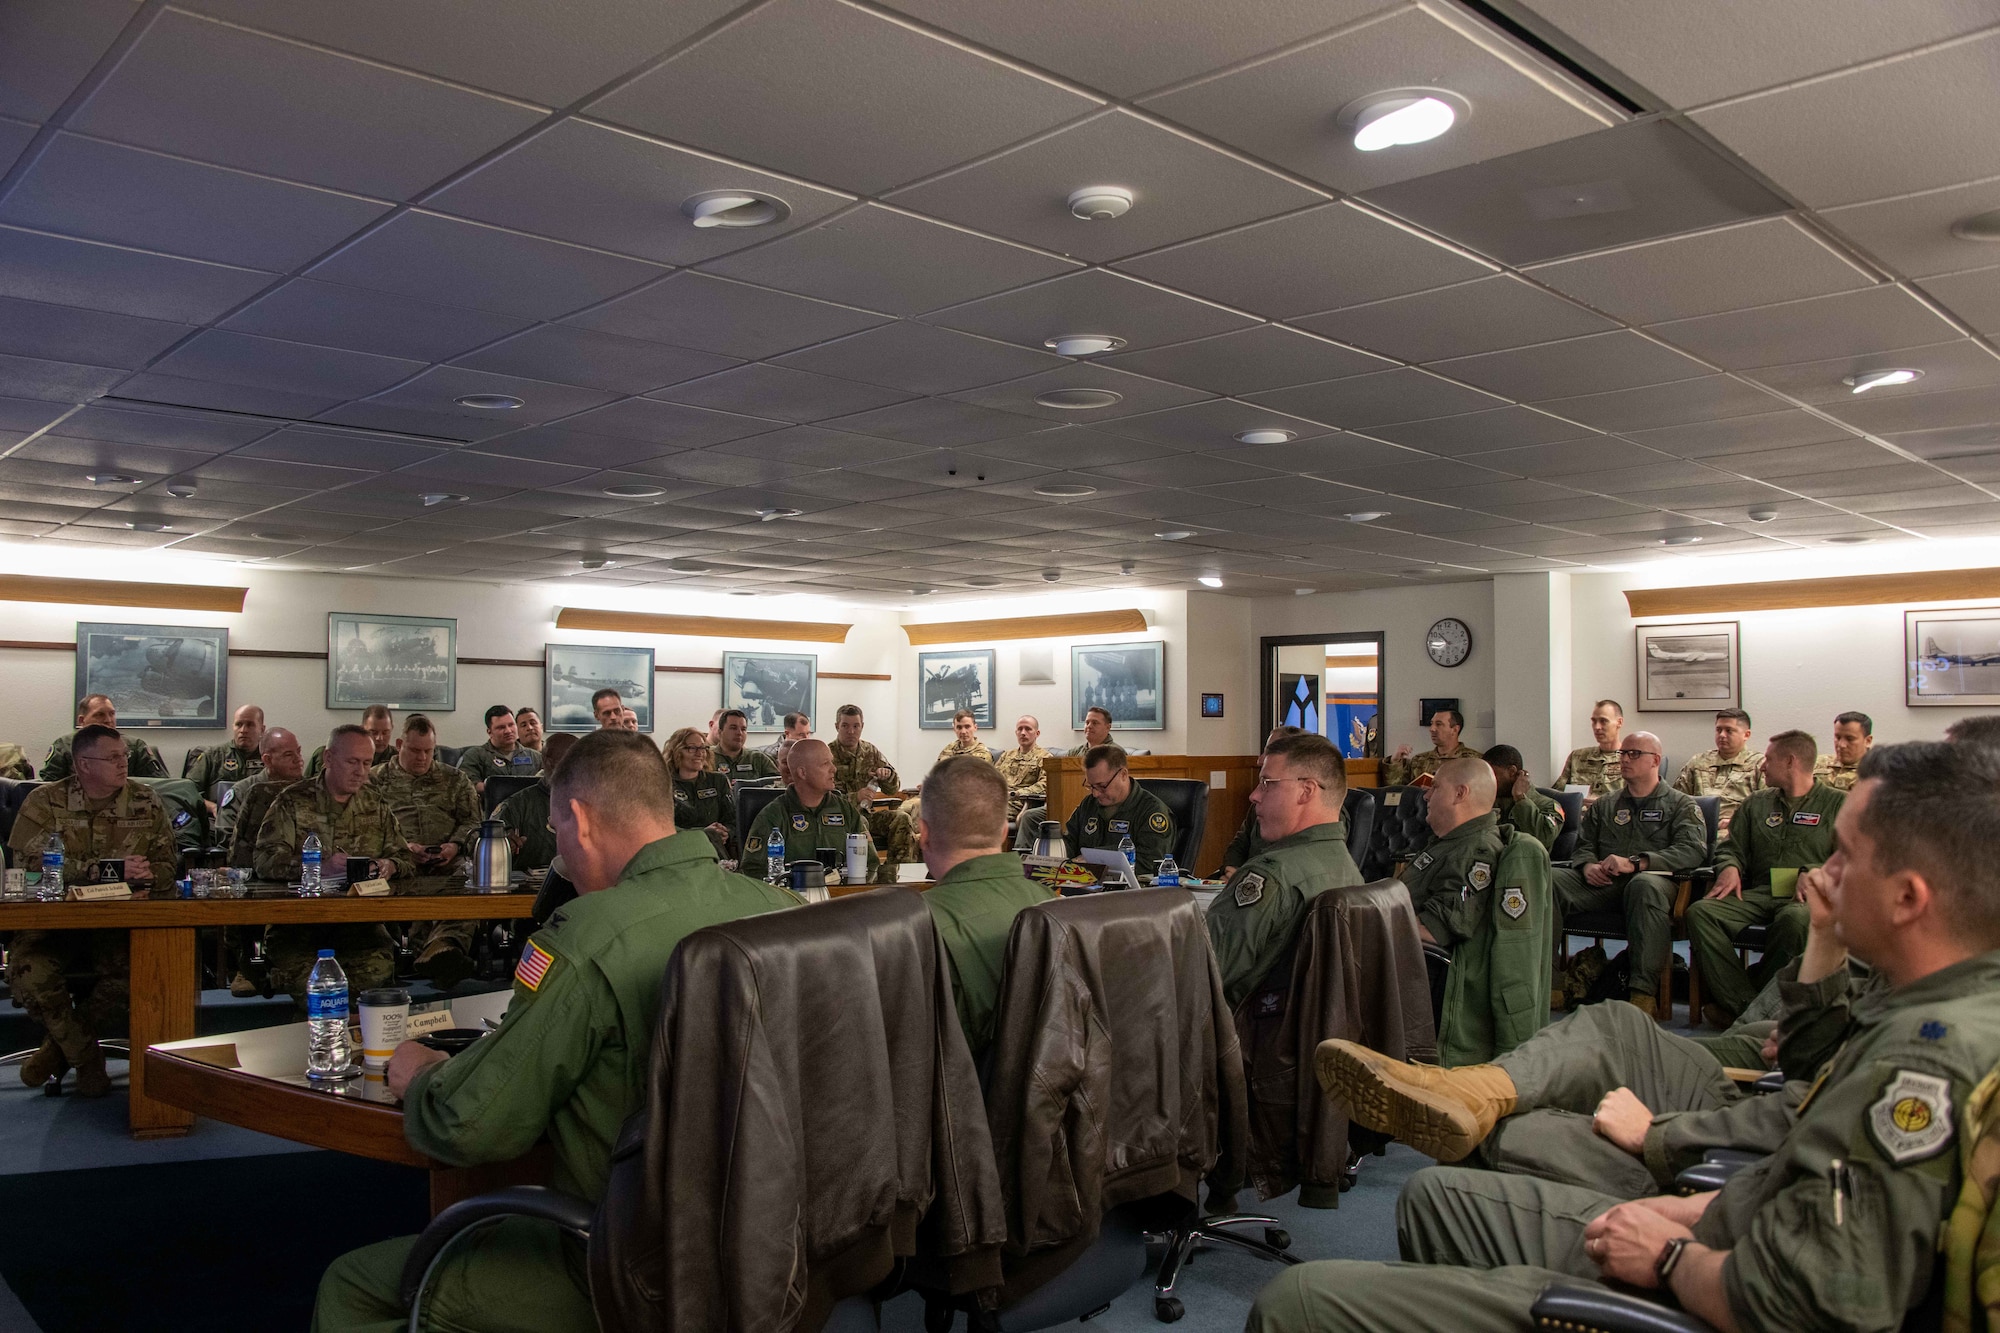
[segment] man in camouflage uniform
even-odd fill
[[[1716,713],[1714,728],[1716,748],[1696,755],[1685,764],[1673,783],[1675,789],[1691,796],[1714,795],[1719,798],[1718,831],[1726,833],[1735,812],[1748,795],[1764,786],[1762,753],[1747,749],[1752,727],[1749,715],[1741,709],[1725,709]]]
[[[19,780],[32,780],[34,775],[33,767],[22,747],[14,742],[0,743],[0,778]]]
[[[1815,760],[1814,779],[1838,791],[1851,791],[1857,780],[1858,766],[1873,744],[1872,719],[1865,713],[1850,711],[1837,715],[1833,731],[1833,749],[1831,754],[1820,754]]]
[[[262,769],[261,742],[266,730],[264,709],[247,703],[236,710],[232,718],[232,745],[209,748],[198,757],[186,775],[210,804],[211,812],[216,810],[212,789],[217,782],[237,783]]]
[[[943,763],[954,758],[969,757],[992,763],[994,758],[992,750],[977,738],[977,717],[970,709],[960,709],[953,716],[954,740],[940,750],[936,763]],[[913,854],[916,846],[916,829],[920,816],[920,795],[907,798],[896,812],[893,821],[894,828],[890,842],[899,847],[907,847]]]
[[[158,751],[135,734],[124,738],[129,757],[128,772],[131,777],[169,777],[170,773]],[[117,726],[115,706],[106,695],[92,693],[79,701],[77,712],[77,727],[97,726],[115,730]],[[40,780],[51,782],[71,776],[73,771],[71,755],[72,737],[66,735],[53,742],[41,766]]]
[[[993,763],[1009,786],[1008,814],[1011,822],[1030,806],[1046,806],[1046,778],[1043,763],[1052,755],[1039,745],[1040,729],[1038,719],[1030,715],[1024,715],[1017,720],[1014,728],[1017,746],[996,756]]]
[[[1496,744],[1482,756],[1494,773],[1496,785],[1494,810],[1498,813],[1500,823],[1508,824],[1540,842],[1546,851],[1551,851],[1564,826],[1565,814],[1562,806],[1536,789],[1516,747]]]
[[[769,873],[768,842],[774,828],[782,835],[786,862],[811,858],[821,850],[837,850],[844,868],[846,839],[853,832],[866,832],[866,820],[857,804],[835,786],[834,765],[829,747],[822,741],[809,740],[795,744],[789,754],[793,785],[763,807],[747,831],[739,872],[762,880]],[[871,840],[866,857],[871,876],[883,862]]]
[[[793,711],[782,717],[782,730],[778,738],[758,751],[775,763],[781,746],[789,742],[796,742],[811,738],[811,721],[809,715]]]
[[[260,740],[260,769],[234,784],[220,801],[217,819],[217,841],[228,848],[227,865],[254,870],[254,848],[262,822],[279,793],[292,784],[303,780],[304,756],[297,735],[284,728],[270,728]],[[250,975],[251,933],[254,927],[230,926],[225,928],[226,945],[235,965],[230,984],[231,994],[242,999],[262,992],[260,982]]]
[[[1134,781],[1123,748],[1109,744],[1091,749],[1084,757],[1087,798],[1080,801],[1067,822],[1065,836],[1069,856],[1078,857],[1087,849],[1116,850],[1128,835],[1134,844],[1134,870],[1137,875],[1155,875],[1161,860],[1171,853],[1175,840],[1175,827],[1166,803]]]
[[[375,859],[377,876],[410,876],[414,869],[407,838],[387,800],[369,782],[374,745],[368,733],[356,725],[336,727],[324,749],[325,765],[319,778],[287,786],[272,803],[257,836],[252,860],[259,878],[282,883],[296,882],[300,872],[302,847],[307,834],[319,835],[324,874],[342,873],[348,855]],[[274,926],[266,937],[272,987],[286,990],[303,1009],[308,975],[320,948],[333,948],[348,979],[351,994],[393,983],[395,973],[394,944],[381,924],[345,923],[322,926]]]
[[[125,739],[113,728],[89,725],[79,730],[64,753],[76,757],[76,775],[47,783],[30,792],[18,813],[8,841],[16,867],[38,867],[51,830],[62,834],[66,883],[94,880],[99,859],[123,858],[125,882],[155,897],[171,897],[179,859],[168,815],[154,792],[127,777],[129,754]],[[124,1011],[129,994],[129,932],[114,930],[20,931],[9,950],[11,991],[24,1010],[48,1032],[41,1048],[21,1067],[22,1082],[37,1087],[74,1066],[80,1095],[99,1098],[111,1090],[96,1033]],[[78,1007],[73,1005],[66,978],[73,973],[95,973],[96,981]]]
[[[543,770],[536,784],[515,792],[494,809],[493,816],[501,821],[509,837],[514,865],[526,871],[546,870],[556,857],[556,845],[550,817],[550,794],[553,772],[579,738],[573,733],[557,733],[546,738],[542,751]]]
[[[369,784],[393,811],[408,842],[407,851],[418,874],[448,874],[470,846],[482,818],[480,802],[466,773],[435,762],[437,735],[434,724],[421,713],[408,717],[395,760],[373,770]],[[418,971],[447,991],[473,973],[475,966],[470,956],[477,921],[415,922],[409,932]]]
[[[727,709],[720,715],[717,725],[718,736],[712,761],[715,770],[724,774],[731,783],[756,780],[779,775],[774,757],[760,750],[747,750],[748,721],[745,713],[738,709]]]
[[[503,704],[488,707],[484,716],[488,739],[485,743],[467,748],[462,752],[456,766],[472,782],[476,792],[483,795],[487,778],[498,776],[535,776],[540,770],[540,755],[519,743],[516,715]]]
[[[1111,744],[1111,713],[1101,706],[1091,706],[1086,711],[1083,743],[1065,751],[1063,757],[1081,757],[1097,746]],[[1024,851],[1033,848],[1039,825],[1048,819],[1045,797],[1024,808],[1019,820],[1015,849]]]
[[[1427,725],[1433,742],[1432,750],[1412,756],[1409,745],[1401,746],[1384,767],[1383,786],[1420,785],[1419,779],[1429,779],[1443,763],[1456,758],[1480,758],[1479,752],[1462,744],[1459,739],[1464,721],[1462,714],[1454,709],[1438,709]]]
[[[1621,705],[1615,700],[1601,699],[1593,708],[1588,721],[1596,744],[1574,750],[1568,755],[1554,785],[1562,790],[1576,785],[1586,788],[1585,805],[1593,804],[1602,796],[1619,788],[1621,767],[1619,745],[1624,720]]]
[[[362,715],[361,728],[370,739],[374,748],[370,763],[372,767],[378,767],[391,761],[397,752],[392,741],[394,731],[393,716],[390,709],[382,704],[366,706]],[[316,747],[307,763],[305,773],[308,778],[317,777],[322,772],[327,746]]]
[[[828,747],[834,763],[834,782],[837,790],[863,809],[871,838],[882,851],[884,860],[897,865],[915,859],[914,828],[910,820],[898,818],[902,811],[897,807],[873,808],[874,795],[893,796],[900,793],[900,780],[895,769],[877,747],[861,738],[864,722],[861,708],[847,703],[836,710],[836,738]],[[791,758],[796,779],[797,757],[796,745]]]

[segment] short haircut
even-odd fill
[[[329,735],[326,749],[330,750],[344,736],[357,736],[369,741],[372,750],[373,739],[362,726],[355,724],[342,724],[333,728]]]
[[[1100,715],[1108,727],[1112,724],[1113,718],[1109,710],[1101,706],[1092,706],[1086,709],[1086,718],[1092,715]]]
[[[782,725],[786,730],[798,724],[806,723],[810,720],[808,715],[800,712],[791,712],[784,715]],[[860,710],[856,709],[857,715]]]
[[[1854,724],[1859,725],[1865,737],[1872,737],[1873,728],[1872,719],[1868,714],[1857,711],[1848,711],[1838,714],[1834,720],[1837,727],[1842,724]]]
[[[601,730],[581,736],[558,764],[551,779],[552,803],[583,802],[611,823],[646,816],[671,827],[674,816],[674,799],[670,772],[662,753],[643,736],[618,730]]]
[[[973,756],[959,756],[936,764],[922,781],[920,818],[932,838],[948,851],[1004,846],[1005,841],[1009,788],[1006,780],[992,764]]]
[[[595,691],[591,697],[591,707],[594,715],[599,705],[607,698],[618,699],[622,702],[622,697],[618,690],[606,687]]]
[[[1946,729],[1945,736],[1948,741],[1964,744],[2000,746],[2000,715],[1982,715],[1961,719],[1953,723]]]
[[[2000,749],[1990,745],[1946,742],[1911,742],[1873,747],[1858,765],[1858,780],[1876,782],[1860,820],[1860,828],[1875,844],[1875,871],[1885,874],[1906,869],[1921,875],[1938,895],[1944,920],[1983,951],[2000,944],[2000,865],[1991,852],[2000,839]]]
[[[490,728],[491,724],[496,718],[506,716],[514,716],[514,711],[505,705],[494,704],[485,711],[483,720],[486,726]]]
[[[849,702],[839,706],[836,711],[836,718],[852,716],[859,718],[863,717],[862,708]]]
[[[540,715],[538,710],[531,706],[524,706],[517,709],[513,710],[517,718],[524,715],[532,715],[539,718]]]
[[[1498,744],[1486,750],[1482,757],[1488,765],[1497,768],[1505,767],[1512,768],[1520,768],[1524,766],[1521,754],[1517,748],[1507,744]]]
[[[1433,719],[1440,717],[1449,719],[1454,729],[1462,731],[1464,727],[1464,716],[1459,710],[1450,708],[1442,708],[1433,711]]]
[[[708,739],[705,730],[693,727],[682,727],[672,733],[663,747],[663,755],[670,768],[676,768],[682,753],[694,742],[699,740],[703,746],[707,745]]]
[[[1268,752],[1269,746],[1279,740],[1294,736],[1306,734],[1305,729],[1297,726],[1287,725],[1281,725],[1273,728],[1267,737],[1264,748]]]
[[[89,710],[94,701],[101,700],[107,703],[111,703],[109,696],[101,693],[92,693],[84,696],[78,700],[76,714],[79,718]]]
[[[1810,768],[1816,760],[1818,751],[1816,741],[1809,733],[1795,729],[1776,733],[1769,738],[1766,747],[1775,747],[1779,752],[1788,756]]]
[[[1595,701],[1592,711],[1606,707],[1610,708],[1621,721],[1624,716],[1622,705],[1614,699],[1605,698]]]
[[[1128,768],[1127,752],[1120,746],[1112,743],[1107,743],[1089,747],[1083,757],[1085,770],[1108,763],[1114,773]]]
[[[543,764],[545,773],[553,772],[554,768],[577,742],[579,738],[575,733],[560,732],[549,736],[545,742],[543,750]]]
[[[392,710],[388,706],[379,704],[372,704],[364,708],[362,715],[363,723],[376,720],[393,720]]]
[[[93,724],[79,729],[73,737],[71,751],[73,755],[80,752],[94,743],[108,738],[121,744],[123,740],[122,735],[117,729],[99,724]]]
[[[748,722],[747,714],[743,709],[727,708],[719,711],[715,719],[718,729],[722,723],[726,723],[729,719],[734,718],[744,721],[747,728]]]
[[[955,711],[952,718],[954,723],[961,718],[971,720],[977,725],[977,716],[971,709],[964,708]]]
[[[1343,802],[1347,788],[1344,758],[1338,748],[1322,736],[1307,732],[1296,736],[1283,738],[1266,747],[1265,757],[1283,758],[1290,769],[1297,770],[1296,776],[1309,777],[1320,785],[1324,802],[1338,806]]]
[[[1745,710],[1738,708],[1725,708],[1717,711],[1714,716],[1717,721],[1731,720],[1740,722],[1747,731],[1752,727],[1750,715]]]
[[[408,715],[403,726],[403,733],[406,737],[413,735],[437,735],[435,724],[426,716],[419,713]]]

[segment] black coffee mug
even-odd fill
[[[825,869],[818,860],[796,860],[788,862],[788,878],[789,886],[792,890],[801,892],[810,889],[822,889],[826,886]]]
[[[841,849],[822,848],[815,850],[815,855],[824,872],[831,872],[840,869],[843,853]]]
[[[345,862],[347,881],[351,884],[357,884],[376,878],[375,859],[367,857],[349,856]]]

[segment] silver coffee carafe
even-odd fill
[[[488,818],[480,824],[473,853],[471,886],[478,889],[505,890],[511,885],[511,847],[504,824],[498,818]]]

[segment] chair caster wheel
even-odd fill
[[[951,1333],[955,1322],[956,1311],[950,1306],[942,1301],[932,1302],[926,1301],[923,1319],[926,1333]]]
[[[1177,1298],[1173,1297],[1155,1298],[1155,1316],[1157,1321],[1165,1323],[1178,1322],[1185,1314],[1183,1303]]]
[[[1278,1250],[1286,1250],[1291,1246],[1292,1239],[1288,1231],[1282,1228],[1271,1227],[1264,1230],[1264,1238],[1267,1245]]]
[[[60,1097],[64,1094],[63,1083],[63,1076],[59,1074],[46,1081],[42,1086],[42,1092],[45,1097]]]

